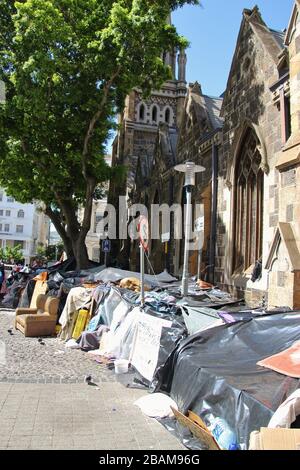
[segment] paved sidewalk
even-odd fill
[[[1,312],[0,308],[0,341],[5,344],[6,354],[6,361],[3,365],[0,357],[0,382],[5,382],[56,383],[83,383],[84,379],[86,375],[92,375],[93,379],[97,381],[114,381],[115,377],[114,373],[101,366],[91,359],[90,355],[79,350],[74,350],[66,349],[64,342],[55,337],[51,338],[44,338],[42,345],[37,338],[25,338],[23,334],[19,331],[14,329],[14,312]],[[11,334],[7,331],[11,329]]]
[[[145,394],[145,391],[129,389],[118,383],[102,383],[99,388],[81,384],[8,384],[0,383],[0,449],[78,449],[111,450],[116,449],[125,450],[136,449],[158,450],[165,449],[170,450],[185,449],[182,445],[156,421],[144,416],[137,407],[133,406],[134,401]]]
[[[13,325],[13,316],[7,312],[0,314],[0,346],[5,345],[6,364],[0,364],[0,449],[64,449],[79,450],[83,449],[106,450],[185,450],[184,446],[162,426],[156,420],[148,418],[133,404],[138,398],[147,394],[147,390],[131,389],[118,382],[113,372],[99,366],[82,351],[65,351],[63,343],[54,338],[44,338],[45,346],[40,345],[36,339],[25,338],[22,334],[13,330],[13,336],[7,331]],[[84,377],[91,374],[98,387],[89,385],[84,382]],[[126,384],[126,376],[122,380]]]

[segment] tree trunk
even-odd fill
[[[47,206],[45,210],[45,214],[49,217],[55,228],[57,232],[61,238],[64,245],[64,249],[68,258],[74,257],[74,253],[71,240],[68,236],[64,226],[63,225],[61,221],[60,217],[58,213],[53,211],[50,207]]]
[[[89,259],[87,248],[85,242],[85,238],[79,236],[76,240],[72,240],[73,249],[74,255],[76,259],[76,268],[79,270],[90,268]]]
[[[65,238],[67,239],[63,240],[64,248],[65,251],[68,259],[74,257],[74,251],[72,246],[72,242],[69,238]]]

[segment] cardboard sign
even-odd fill
[[[217,442],[214,437],[200,417],[194,413],[190,411],[188,412],[188,416],[183,415],[183,414],[172,407],[171,408],[176,418],[181,425],[188,428],[194,436],[200,440],[205,446],[209,450],[221,450]]]
[[[171,327],[172,323],[173,322],[153,317],[147,314],[141,313],[137,326],[131,361],[132,364],[144,378],[151,382],[153,378],[158,359],[162,329],[164,327]]]

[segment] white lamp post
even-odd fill
[[[188,293],[189,268],[188,264],[189,260],[189,254],[188,245],[191,232],[192,218],[192,207],[191,203],[192,189],[195,184],[195,174],[201,172],[206,171],[204,167],[197,165],[193,162],[185,162],[187,163],[175,166],[175,170],[185,173],[185,183],[184,185],[186,189],[186,207],[187,205],[185,224],[185,241],[184,258],[184,262],[182,282],[182,295],[187,297]]]

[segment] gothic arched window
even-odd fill
[[[153,122],[157,122],[158,118],[158,111],[156,106],[154,106],[152,110],[152,120]]]
[[[171,115],[170,110],[168,107],[165,112],[165,122],[168,124],[170,124],[170,119]]]
[[[264,175],[260,166],[261,162],[261,155],[258,149],[259,142],[254,131],[250,128],[246,133],[236,162],[234,188],[235,192],[235,203],[234,214],[235,218],[234,235],[234,258],[233,266],[234,270],[245,271],[259,259],[262,255],[263,214],[264,180]]]
[[[139,119],[140,121],[144,121],[145,119],[145,105],[143,103],[140,105],[139,112]]]

